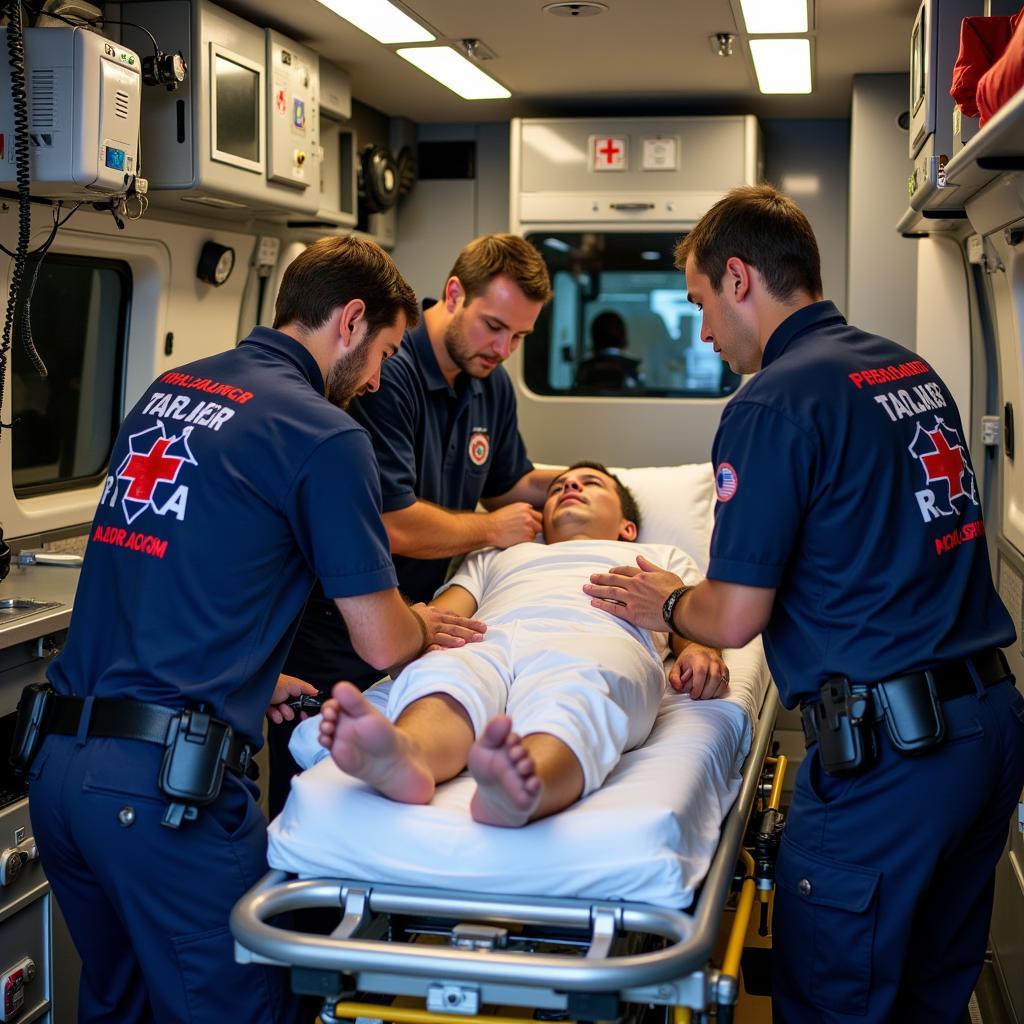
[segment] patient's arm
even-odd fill
[[[471,619],[478,609],[477,601],[470,592],[461,586],[453,584],[431,600],[430,605],[437,608]]]
[[[425,559],[449,557],[487,546],[503,548],[534,539],[541,528],[541,515],[526,502],[508,504],[491,512],[455,512],[422,500],[418,500],[408,507],[384,513],[383,518],[393,554]]]
[[[728,690],[729,673],[720,649],[705,646],[678,636],[672,636],[671,641],[672,650],[676,657],[669,674],[669,682],[673,689],[680,693],[688,694],[694,699],[709,699],[724,696]]]

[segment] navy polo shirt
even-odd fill
[[[823,300],[798,310],[779,326],[766,344],[762,368],[725,409],[712,450],[718,498],[708,577],[733,583],[778,588],[774,609],[764,633],[766,655],[784,702],[789,707],[816,694],[826,678],[839,673],[856,682],[869,682],[920,669],[1014,641],[1014,626],[992,583],[980,498],[960,418],[948,389],[928,364],[908,349],[850,326],[832,303]]]
[[[425,321],[406,333],[398,353],[383,364],[379,390],[352,401],[348,411],[369,433],[380,470],[384,512],[410,507],[420,498],[447,509],[469,511],[482,499],[504,494],[533,469],[518,429],[514,391],[508,374],[500,366],[482,380],[460,373],[452,387],[444,378],[431,345]],[[286,670],[323,687],[340,678],[366,684],[381,675],[356,656],[336,609],[316,591],[308,604]],[[412,601],[428,601],[444,581],[450,558],[420,559],[394,556],[400,590]],[[423,302],[424,311],[435,303],[429,298]]]
[[[91,531],[66,646],[48,673],[55,688],[63,694],[127,698],[173,706],[205,704],[251,742],[262,743],[262,719],[294,632],[295,622],[316,577],[330,598],[362,595],[394,587],[397,582],[381,517],[379,479],[367,433],[348,415],[325,400],[323,378],[311,353],[284,333],[258,327],[237,348],[160,375],[124,420],[111,456],[110,469]]]

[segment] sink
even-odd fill
[[[29,598],[13,597],[0,598],[0,625],[14,620],[31,616],[45,610],[61,607],[61,602],[53,602],[41,601]]]

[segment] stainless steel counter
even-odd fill
[[[17,644],[66,629],[70,620],[72,606],[80,570],[63,566],[35,565],[31,566],[13,566],[6,580],[0,583],[0,650]],[[9,607],[9,602],[15,604],[19,602],[30,602],[42,606],[37,608]]]

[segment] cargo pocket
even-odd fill
[[[206,932],[172,938],[181,981],[179,1011],[184,1003],[184,1019],[191,1022],[242,1020],[252,1023],[277,1020],[282,997],[269,982],[268,969],[257,965],[243,965],[234,961],[234,940],[228,926]]]
[[[777,866],[777,897],[773,931],[775,991],[822,1009],[861,1015],[867,1013],[877,907],[876,892],[881,875],[879,871],[815,855],[786,840],[784,834]]]

